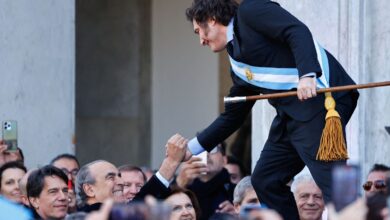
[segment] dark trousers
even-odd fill
[[[322,191],[325,202],[331,201],[331,175],[332,167],[336,162],[324,162],[316,160],[316,156],[320,142],[321,135],[325,124],[325,119],[326,111],[325,109],[309,121],[302,122],[294,120],[284,112],[278,111],[277,115],[272,123],[269,136],[252,175],[252,183],[261,203],[278,212],[283,216],[284,220],[299,220],[298,212],[293,195],[286,184],[307,165],[316,183]],[[356,106],[356,100],[353,100],[349,94],[337,100],[336,109],[339,113],[342,119],[343,129],[349,120]]]

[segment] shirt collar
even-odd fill
[[[233,29],[234,19],[232,18],[227,27],[227,42],[231,42],[229,41],[233,40],[234,31]]]

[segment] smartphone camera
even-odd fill
[[[2,139],[5,145],[7,145],[7,151],[16,151],[17,149],[17,122],[13,120],[2,121]]]
[[[4,123],[4,130],[11,130],[11,123],[7,121],[7,122]]]

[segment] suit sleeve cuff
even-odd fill
[[[305,74],[300,77],[300,78],[309,77],[316,77],[317,74],[313,72],[312,72]]]
[[[197,155],[202,152],[205,151],[205,150],[199,142],[196,136],[195,138],[191,139],[188,143],[188,149],[192,154],[193,155]]]
[[[170,183],[171,182],[167,180],[158,172],[155,174],[156,176],[163,185],[167,188],[169,188]]]

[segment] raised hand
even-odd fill
[[[19,150],[15,151],[7,151],[8,146],[5,143],[4,145],[4,141],[0,140],[0,166],[4,164],[5,163],[12,161],[16,161],[21,159],[20,156]]]
[[[176,181],[179,186],[184,188],[191,184],[194,180],[204,173],[208,172],[206,164],[202,163],[199,162],[201,162],[201,158],[197,157],[192,157],[192,158],[182,164],[181,169],[176,179]]]
[[[216,212],[223,213],[227,213],[233,215],[237,215],[236,211],[233,205],[230,201],[227,200],[221,203],[216,211]]]
[[[173,177],[177,169],[183,160],[186,154],[187,150],[187,146],[188,140],[183,137],[179,134],[176,134],[171,137],[170,137],[165,146],[166,150],[165,156],[166,156],[159,170],[159,173],[167,180],[171,180]]]
[[[179,162],[183,161],[187,151],[187,146],[188,140],[180,135],[181,134],[175,134],[167,141],[166,148],[166,156],[172,160],[176,162]]]

